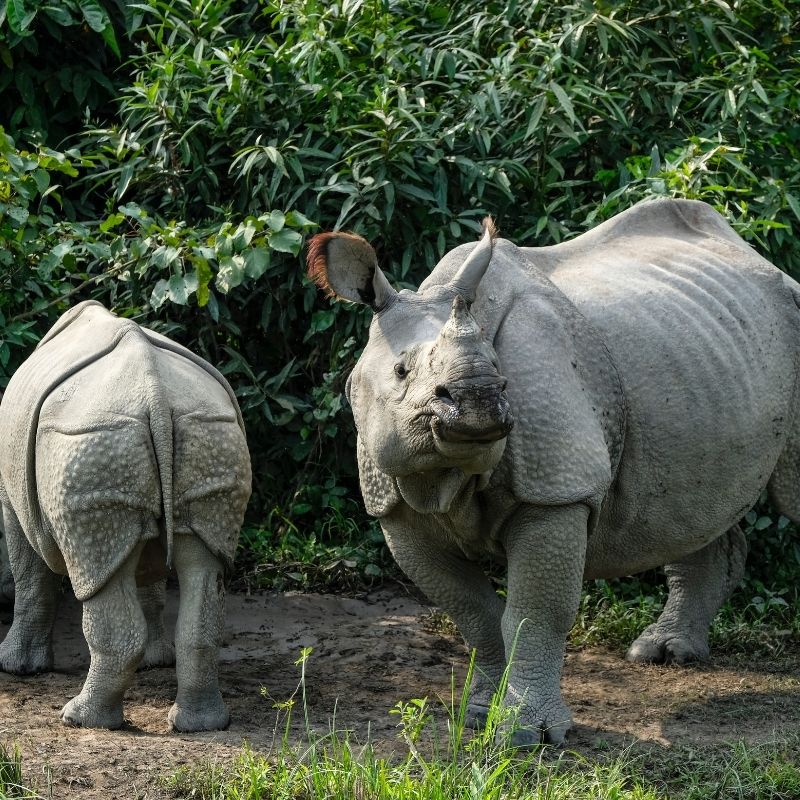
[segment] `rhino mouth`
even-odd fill
[[[444,442],[456,444],[491,444],[506,437],[513,428],[514,422],[505,393],[493,397],[491,402],[486,402],[470,409],[457,405],[450,396],[437,396],[430,404],[432,415],[431,427],[435,437]]]
[[[508,421],[489,427],[477,429],[447,425],[435,416],[432,422],[432,428],[436,437],[444,442],[456,444],[460,443],[467,444],[490,444],[505,438],[513,428],[513,421]]]

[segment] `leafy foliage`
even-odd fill
[[[0,70],[0,104],[11,111],[10,117],[1,121],[12,134],[24,133],[29,137],[55,145],[66,136],[79,131],[87,112],[107,118],[108,105],[116,90],[113,71],[127,52],[127,42],[118,35],[129,30],[142,15],[122,0],[60,0],[53,2],[38,0],[0,0],[0,61],[5,69]]]
[[[323,228],[350,228],[374,242],[382,265],[398,285],[417,285],[444,251],[474,236],[481,216],[491,212],[508,238],[545,245],[571,237],[645,197],[666,195],[706,199],[779,267],[791,272],[800,266],[800,66],[797,4],[777,0],[617,2],[441,3],[428,0],[238,0],[147,0],[134,6],[105,0],[70,0],[59,5],[7,0],[0,2],[0,57],[31,80],[0,85],[0,99],[12,112],[0,157],[0,314],[0,382],[4,381],[66,304],[91,296],[176,338],[221,366],[237,389],[248,425],[257,489],[251,519],[286,518],[288,529],[320,531],[336,502],[348,503],[345,518],[364,525],[351,500],[356,497],[353,424],[343,401],[344,382],[364,339],[367,311],[326,303],[303,281],[297,255],[312,220]],[[56,38],[74,35],[94,37],[81,54],[54,67]],[[789,528],[773,552],[792,554],[797,535]],[[60,135],[78,132],[61,146]]]

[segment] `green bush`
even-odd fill
[[[54,99],[35,91],[23,110],[12,114],[0,159],[0,235],[6,252],[0,299],[0,381],[4,381],[57,314],[72,302],[89,296],[170,335],[219,364],[235,386],[245,413],[258,488],[250,513],[252,521],[287,520],[274,536],[293,528],[320,531],[331,510],[365,523],[353,509],[357,497],[351,414],[343,405],[344,381],[364,342],[368,311],[328,303],[303,278],[298,257],[302,236],[313,228],[349,228],[374,241],[382,264],[398,285],[417,285],[446,250],[473,237],[486,213],[495,214],[503,236],[545,246],[577,234],[649,195],[701,198],[715,205],[747,239],[780,267],[798,273],[800,238],[800,65],[797,2],[657,2],[494,3],[469,0],[458,5],[427,0],[146,0],[125,18],[126,4],[98,2],[109,24],[89,26],[102,42],[93,58],[131,56],[113,74],[114,100],[85,93],[80,131],[62,146],[40,125],[35,138],[30,131],[47,118]],[[5,46],[17,61],[37,65],[24,55],[73,27],[44,10],[16,33],[9,17],[0,18],[0,58]],[[18,88],[0,85],[0,104],[22,109]],[[793,531],[776,550],[796,568]],[[75,21],[95,0],[73,0],[68,5]],[[14,0],[14,8],[34,8],[33,0]]]
[[[24,132],[27,138],[57,146],[65,136],[78,134],[88,114],[109,121],[114,112],[111,102],[118,87],[114,71],[128,51],[128,41],[123,35],[141,20],[141,13],[123,0],[59,0],[55,3],[36,0],[1,0],[0,12],[0,97],[10,113],[2,122],[14,136]]]

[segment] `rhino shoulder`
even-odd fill
[[[532,291],[517,294],[509,305],[494,338],[495,348],[508,381],[508,395],[517,424],[510,434],[501,469],[506,476],[503,480],[519,501],[542,505],[584,502],[595,510],[599,508],[616,474],[622,452],[626,413],[626,403],[621,381],[611,355],[601,335],[558,288],[546,281]]]

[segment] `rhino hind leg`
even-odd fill
[[[178,688],[175,702],[168,715],[168,721],[174,730],[182,732],[225,729],[229,724],[230,716],[222,698],[218,682],[218,658],[223,632],[224,584],[222,564],[196,535],[176,534],[174,541],[174,563],[180,584],[180,602],[176,633],[176,667]]]
[[[14,513],[4,506],[4,520],[10,566],[16,578],[16,597],[13,623],[0,647],[0,670],[16,674],[32,674],[51,670],[53,665],[52,632],[56,614],[61,577],[53,573],[28,542]]]
[[[800,414],[798,419],[794,421],[791,434],[787,445],[779,458],[768,483],[768,492],[771,503],[776,510],[796,523],[800,523]]]
[[[61,713],[61,719],[66,725],[87,727],[117,729],[124,723],[123,710],[123,698],[144,655],[147,637],[147,626],[137,593],[135,573],[141,550],[141,543],[97,593],[83,602],[83,630],[90,652],[91,659],[89,671],[80,694],[66,704]]]
[[[172,666],[175,662],[175,651],[174,646],[168,638],[164,624],[163,615],[165,604],[166,580],[163,579],[152,584],[138,587],[138,596],[145,618],[147,629],[147,642],[144,656],[140,665],[139,669],[148,669],[157,667]]]
[[[5,537],[3,533],[2,520],[2,511],[0,508],[0,607],[13,605],[15,592],[14,587],[13,577],[10,565]]]
[[[666,663],[683,664],[707,659],[709,653],[708,638],[709,627],[718,610],[739,583],[743,575],[747,550],[746,539],[737,524],[723,535],[692,555],[665,567],[669,592],[667,603],[657,622],[647,627],[627,651],[626,659],[635,662]]]

